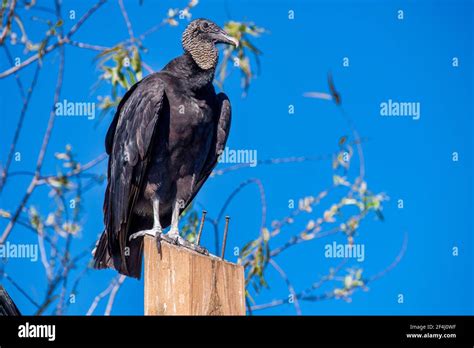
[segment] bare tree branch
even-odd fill
[[[131,23],[127,12],[123,3],[123,0],[118,0],[119,5],[123,16],[126,24],[130,39],[131,40],[133,41],[134,39],[134,35]]]
[[[110,294],[109,298],[104,315],[110,315],[117,293],[127,276],[121,275],[117,275],[112,279],[107,288],[100,293],[95,297],[93,302],[89,308],[86,315],[89,316],[93,314],[100,301],[108,295]]]
[[[295,307],[297,315],[301,315],[302,314],[301,310],[296,293],[293,286],[289,280],[287,275],[286,274],[278,265],[273,259],[269,259],[269,263],[279,274],[282,277],[286,284],[293,298],[293,303]]]
[[[88,316],[92,315],[94,312],[100,301],[110,293],[114,287],[117,282],[119,276],[117,276],[112,279],[107,288],[100,293],[95,297],[93,302],[89,308],[86,314]]]
[[[78,175],[94,167],[99,164],[107,158],[107,154],[106,153],[102,153],[102,154],[82,166],[80,166],[76,169],[65,174],[65,177],[70,178]],[[52,179],[57,178],[57,175],[50,175],[42,177],[37,181],[37,186],[45,184]]]
[[[49,262],[47,258],[46,251],[44,243],[44,231],[42,228],[41,231],[38,231],[38,242],[40,253],[42,263],[44,268],[45,268],[47,279],[49,282],[52,281],[53,277],[53,271]]]
[[[6,273],[2,273],[3,277],[9,281],[13,286],[35,306],[38,308],[41,306],[25,291]]]
[[[55,119],[55,106],[59,99],[63,81],[64,63],[64,48],[60,47],[60,60],[58,72],[58,76],[55,91],[54,100],[50,114],[47,128],[39,154],[35,171],[35,176],[32,180],[21,202],[3,233],[0,239],[0,245],[5,242],[14,226],[19,216],[29,199],[35,188],[39,177],[44,158],[51,134]]]
[[[395,268],[401,261],[405,254],[408,246],[408,235],[409,234],[405,233],[403,243],[401,249],[399,253],[395,259],[387,268],[371,277],[367,282],[372,282],[379,279]]]
[[[221,208],[218,215],[216,220],[218,224],[224,215],[227,208],[232,201],[238,194],[242,189],[250,184],[254,183],[258,186],[260,195],[260,199],[262,208],[261,213],[261,229],[263,229],[266,223],[266,214],[267,208],[264,188],[262,183],[259,179],[255,178],[251,178],[241,183],[228,197]]]
[[[37,64],[33,78],[29,89],[27,93],[26,98],[24,98],[23,104],[18,122],[8,156],[0,178],[0,194],[7,180],[8,174],[9,169],[14,155],[17,143],[19,139],[23,124],[32,94],[37,82],[39,74],[40,68],[41,70],[40,64]]]
[[[324,155],[316,156],[308,156],[310,157],[303,156],[297,157],[279,158],[263,160],[257,160],[257,166],[262,165],[268,165],[290,163],[297,163],[309,161],[316,161],[327,160],[332,159],[334,153]],[[251,163],[241,163],[220,169],[216,169],[212,172],[211,176],[217,176],[222,175],[229,172],[239,170],[239,169],[252,167],[255,165]]]
[[[51,52],[57,48],[69,42],[70,39],[74,34],[91,15],[101,6],[107,1],[105,0],[100,0],[99,2],[87,11],[71,29],[64,38],[60,38],[57,42],[49,46],[42,51],[32,56],[25,60],[21,64],[12,67],[0,73],[0,79],[8,76],[15,73],[41,58],[47,54]]]
[[[99,45],[95,45],[87,43],[77,41],[69,40],[67,43],[70,45],[75,46],[79,48],[92,50],[95,51],[103,51],[111,49],[111,47],[108,47]]]
[[[19,88],[20,94],[23,100],[25,99],[25,93],[23,85],[19,76],[16,72],[14,75],[16,81]],[[9,63],[10,65],[14,65],[14,61],[9,49],[7,45],[3,45],[3,47]]]
[[[120,275],[118,280],[111,291],[104,315],[109,316],[111,313],[115,299],[116,296],[120,288],[124,281],[125,281],[126,277],[125,275]]]
[[[12,20],[14,14],[17,1],[18,0],[12,0],[10,4],[9,10],[7,18],[7,22],[5,26],[0,34],[0,45],[2,45],[10,29]]]

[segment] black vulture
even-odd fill
[[[104,221],[105,227],[94,252],[94,268],[112,268],[125,275],[140,279],[144,234],[161,238],[162,230],[171,225],[168,237],[181,244],[185,242],[179,235],[178,223],[180,215],[193,199],[209,176],[215,166],[228,138],[231,119],[231,109],[228,97],[223,93],[216,94],[213,83],[218,57],[217,44],[222,43],[237,46],[239,42],[210,20],[198,19],[189,23],[182,36],[183,54],[169,62],[160,72],[151,74],[131,87],[121,100],[106,136],[105,147],[109,155],[108,170],[108,180],[104,202]]]
[[[17,307],[6,291],[3,287],[4,286],[0,285],[0,316],[20,316],[21,314]]]

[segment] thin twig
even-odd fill
[[[144,40],[146,36],[147,36],[155,32],[166,25],[167,24],[166,21],[162,21],[162,22],[150,28],[143,33],[139,35],[139,39],[142,40]]]
[[[371,282],[376,280],[379,279],[392,270],[398,265],[404,256],[406,252],[408,245],[408,233],[405,233],[401,249],[400,249],[399,253],[395,259],[387,268],[371,277],[366,283]]]
[[[130,39],[131,40],[133,41],[134,39],[134,35],[131,23],[127,12],[123,3],[123,0],[118,0],[119,5],[123,16],[126,24]]]
[[[123,275],[120,275],[118,280],[116,284],[113,287],[111,291],[104,315],[109,316],[111,313],[115,299],[116,296],[121,286],[127,277]]]
[[[335,274],[339,272],[346,263],[348,259],[344,259],[333,271],[330,275],[323,277],[320,281],[313,284],[310,289],[307,289],[296,295],[296,299],[313,302],[330,299],[335,297],[334,291],[330,291],[317,295],[308,295],[308,292],[319,288],[323,283],[334,279]],[[402,246],[398,254],[392,263],[382,271],[365,280],[365,285],[381,278],[396,267],[404,256],[406,252],[408,241],[408,235],[405,234]],[[261,310],[276,307],[288,303],[287,299],[278,299],[267,303],[256,305],[250,307],[251,311]],[[353,287],[352,292],[358,288],[354,288]]]
[[[26,97],[24,98],[23,105],[21,110],[20,115],[12,142],[10,148],[7,159],[0,178],[0,194],[7,180],[8,176],[8,172],[14,156],[16,147],[18,142],[23,125],[26,114],[32,94],[38,80],[39,72],[41,68],[40,64],[37,64],[32,81],[27,93]]]
[[[71,29],[68,33],[67,32],[66,38],[70,39],[75,33],[84,23],[89,17],[105,3],[106,3],[106,0],[101,0],[98,2],[85,13],[79,20]]]
[[[44,158],[51,134],[55,119],[55,106],[59,100],[59,96],[61,91],[63,81],[64,63],[65,58],[64,51],[64,47],[60,47],[60,61],[58,71],[58,75],[55,89],[54,100],[50,114],[47,128],[39,154],[37,161],[35,172],[35,176],[31,181],[29,186],[21,202],[4,231],[0,240],[0,244],[4,243],[8,237],[23,209],[28,201],[36,186],[40,173]]]
[[[19,76],[16,72],[14,75],[16,81],[19,88],[20,94],[23,100],[25,99],[25,93],[23,85]],[[7,45],[3,45],[4,50],[7,57],[8,61],[11,66],[14,65],[14,61],[9,49]]]
[[[14,14],[17,1],[18,0],[12,0],[10,4],[9,10],[7,18],[7,22],[0,35],[0,45],[2,45],[7,35],[10,30],[12,19]]]
[[[220,210],[216,222],[220,222],[225,213],[226,210],[232,201],[242,189],[250,184],[254,183],[258,186],[259,190],[262,207],[262,225],[264,226],[266,219],[266,213],[267,209],[266,204],[265,193],[263,185],[259,179],[255,178],[250,178],[239,185],[227,198]]]
[[[145,69],[146,71],[147,69],[148,73],[152,74],[156,71],[153,70],[153,68],[143,61],[141,63],[142,65]]]
[[[297,315],[302,315],[301,309],[298,300],[297,295],[292,284],[291,283],[287,275],[286,274],[273,259],[269,259],[269,263],[279,274],[283,279],[284,280],[293,299],[293,302]]]
[[[310,161],[315,161],[328,160],[332,159],[334,153],[324,155],[316,156],[307,156],[309,157],[303,156],[297,157],[279,158],[263,160],[258,160],[256,164],[248,163],[241,163],[230,166],[225,168],[219,169],[215,169],[211,174],[211,176],[217,176],[222,175],[229,172],[238,170],[243,168],[256,167],[262,165],[269,165],[291,163],[298,163]]]
[[[110,293],[114,287],[117,281],[118,276],[117,276],[112,279],[107,288],[97,295],[89,308],[86,314],[86,316],[91,316],[94,312],[96,308],[100,301]]]
[[[87,49],[95,51],[103,51],[111,49],[110,47],[109,47],[98,45],[91,44],[77,41],[69,40],[67,43],[72,46],[74,46],[80,48]]]
[[[41,306],[25,291],[6,273],[1,274],[23,295],[35,306],[38,308]]]
[[[0,79],[11,75],[31,64],[57,48],[69,42],[70,39],[75,33],[90,16],[102,5],[107,1],[105,0],[100,0],[99,2],[88,10],[71,29],[64,38],[59,39],[57,42],[49,46],[42,51],[37,53],[25,60],[20,64],[18,66],[14,66],[0,73]]]
[[[50,282],[53,278],[53,272],[51,268],[51,264],[49,262],[47,258],[46,251],[44,243],[44,230],[42,229],[38,229],[38,242],[41,258],[42,263],[46,273],[47,279]]]
[[[78,175],[94,167],[99,164],[107,158],[107,154],[106,153],[102,153],[102,154],[85,164],[69,172],[64,175],[66,178],[70,178]],[[57,175],[47,175],[49,176],[44,176],[40,178],[37,182],[37,186],[41,185],[46,184],[52,179],[57,178]]]

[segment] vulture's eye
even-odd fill
[[[209,24],[207,22],[203,22],[201,25],[201,28],[206,31],[207,30],[209,29]]]

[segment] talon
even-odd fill
[[[180,238],[179,231],[175,230],[170,230],[167,235],[171,240],[178,240],[176,239]]]
[[[131,235],[130,234],[129,241],[130,241],[137,238],[141,236],[144,236],[145,233],[142,231],[140,232],[135,233]]]
[[[130,235],[129,240],[130,241],[139,237],[142,237],[146,235],[149,235],[156,238],[156,237],[160,235],[162,231],[160,228],[152,228],[154,229],[140,231]]]
[[[162,257],[162,249],[161,247],[162,235],[161,233],[157,233],[155,237],[155,241],[158,253],[160,256],[160,260]]]

